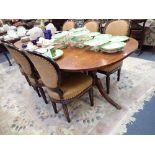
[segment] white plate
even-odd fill
[[[53,39],[60,39],[66,36],[66,34],[67,36],[69,32],[67,31],[63,31],[63,32],[55,34],[53,37]]]
[[[110,40],[112,36],[111,34],[102,34],[98,35],[94,38],[99,39],[106,39]]]
[[[85,31],[87,30],[86,27],[83,27],[79,28],[74,28],[70,30],[70,32],[74,32]]]
[[[71,36],[74,37],[79,37],[87,35],[89,32],[90,31],[77,31],[79,32],[72,33]]]
[[[53,46],[48,46],[50,47],[42,48],[38,48],[36,51],[39,53],[43,54],[49,51],[46,50],[53,48],[55,47]]]
[[[88,35],[88,36],[93,37],[100,35],[100,32],[90,32]]]
[[[113,42],[121,42],[126,41],[130,38],[129,37],[125,36],[112,36],[110,41]]]
[[[109,43],[108,43],[102,46],[101,47],[102,50],[109,51],[109,52],[112,51],[110,52],[116,51],[125,47],[126,43],[122,42],[111,42]]]
[[[84,42],[84,45],[91,46],[100,46],[104,44],[109,42],[109,39],[98,39],[97,38]]]
[[[52,56],[50,52],[51,51],[49,51],[45,53],[44,54],[44,55],[49,57],[53,59],[57,59],[61,57],[63,55],[63,51],[59,49],[56,49],[56,55],[57,56],[53,57]]]

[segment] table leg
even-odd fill
[[[120,110],[121,108],[121,106],[119,105],[108,96],[104,90],[101,82],[99,78],[97,77],[96,72],[93,73],[94,85],[96,85],[100,93],[109,103],[115,107],[115,108]]]

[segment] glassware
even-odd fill
[[[51,30],[46,30],[42,31],[44,32],[44,37],[45,39],[49,39],[50,40],[52,36]]]
[[[27,44],[22,44],[22,48],[25,49],[27,46]]]

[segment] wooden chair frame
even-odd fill
[[[78,95],[70,99],[65,100],[63,96],[63,92],[60,87],[62,78],[61,76],[61,72],[59,67],[56,62],[51,59],[50,57],[46,57],[37,52],[36,51],[32,53],[31,51],[26,51],[31,55],[35,55],[40,57],[44,59],[49,62],[53,67],[54,65],[54,67],[56,71],[58,76],[57,87],[55,88],[49,88],[46,86],[48,89],[53,91],[57,93],[58,93],[58,94],[60,98],[60,100],[56,100],[52,98],[49,96],[52,103],[53,108],[55,113],[58,113],[56,103],[61,103],[62,105],[63,110],[66,118],[69,123],[71,121],[70,118],[67,105],[68,104],[72,102],[77,98],[81,97],[82,96],[87,92],[89,91],[89,95],[91,104],[92,107],[94,105],[93,94],[93,84]],[[29,55],[27,56],[31,59],[29,56]]]

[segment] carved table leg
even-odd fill
[[[121,108],[122,107],[115,102],[108,96],[104,90],[101,82],[99,78],[97,77],[96,72],[91,72],[91,75],[93,75],[94,83],[97,87],[100,93],[109,103],[115,107],[115,108],[120,110]]]

